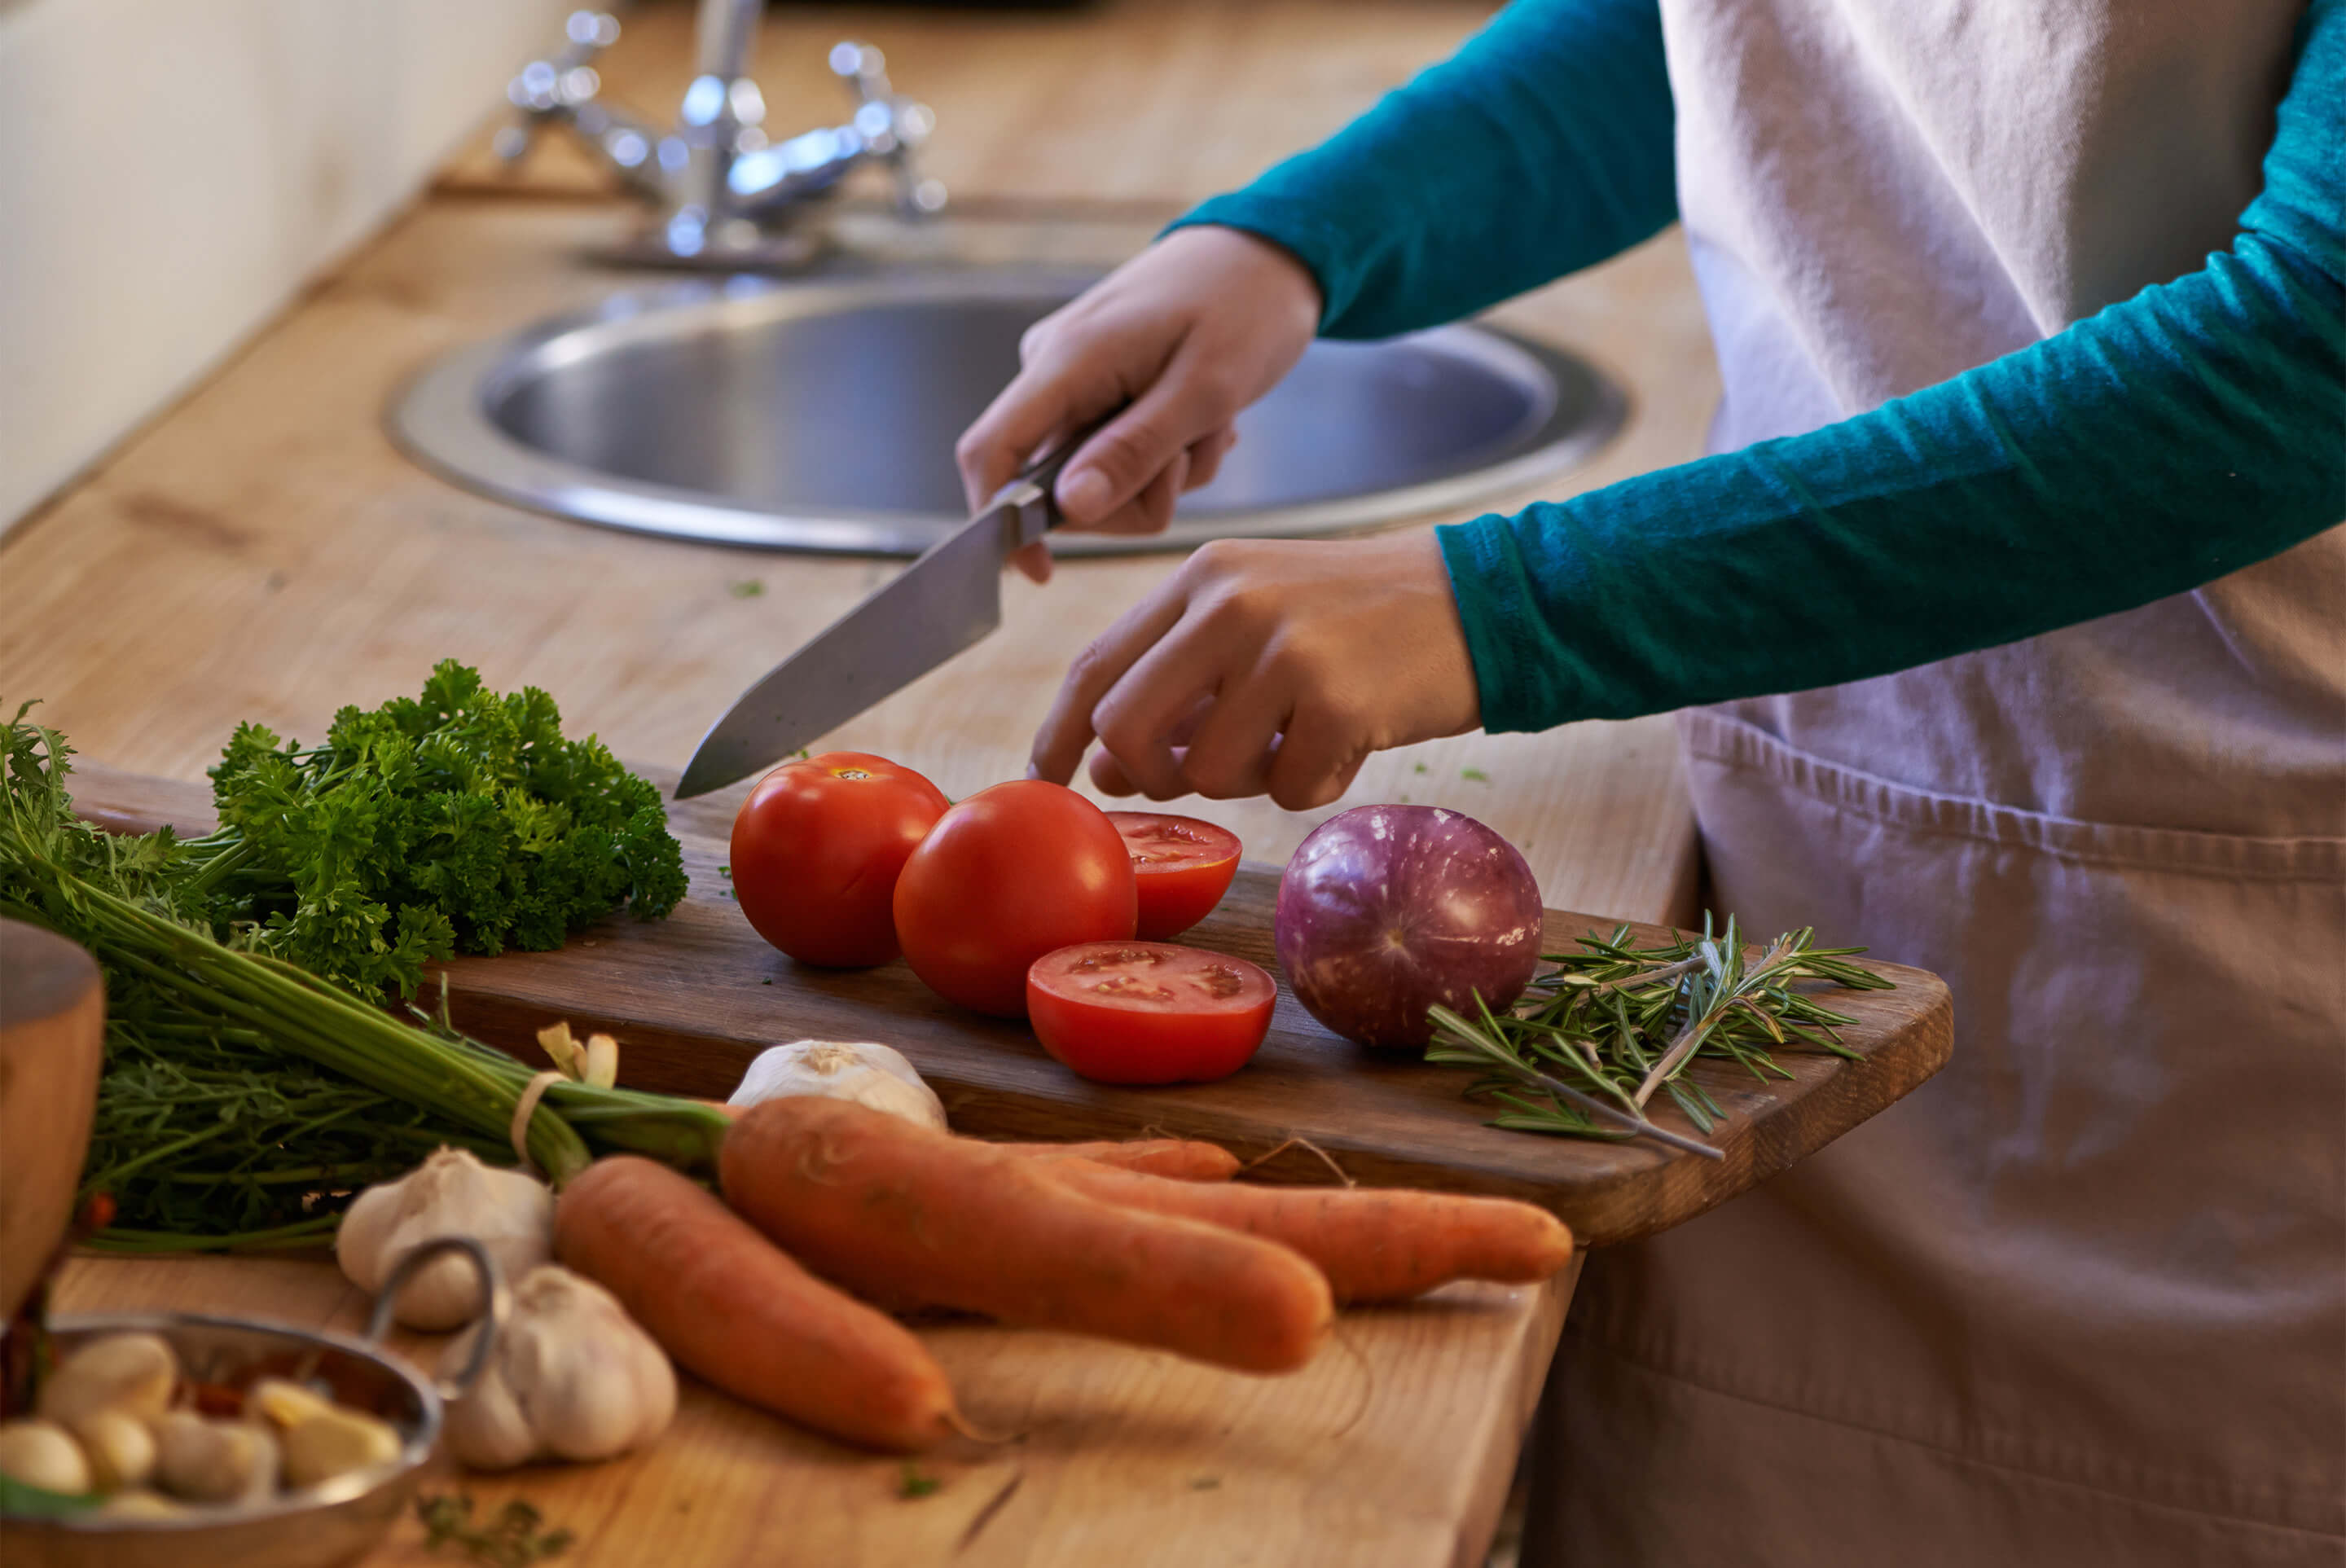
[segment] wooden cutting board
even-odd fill
[[[1878,963],[1896,990],[1833,993],[1829,1004],[1858,1020],[1844,1036],[1862,1062],[1800,1050],[1777,1053],[1791,1079],[1760,1082],[1727,1064],[1699,1063],[1692,1074],[1728,1114],[1710,1137],[1726,1156],[1719,1162],[1647,1143],[1617,1144],[1504,1131],[1485,1125],[1489,1107],[1461,1096],[1473,1073],[1370,1055],[1322,1028],[1282,989],[1268,1041],[1247,1069],[1219,1083],[1137,1089],[1089,1084],[1048,1058],[1024,1024],[980,1018],[933,996],[901,962],[863,972],[801,967],[759,939],[732,901],[724,874],[729,795],[675,809],[692,891],[667,921],[645,922],[620,915],[596,924],[558,952],[460,959],[444,966],[454,1023],[474,1036],[537,1063],[536,1030],[558,1019],[620,1039],[622,1084],[657,1091],[722,1099],[760,1049],[799,1038],[879,1040],[903,1051],[939,1094],[955,1129],[984,1137],[1070,1139],[1163,1135],[1207,1138],[1261,1164],[1253,1174],[1267,1179],[1324,1183],[1332,1163],[1352,1180],[1520,1197],[1551,1208],[1589,1246],[1620,1242],[1683,1222],[1773,1175],[1894,1103],[1940,1069],[1951,1051],[1952,1003],[1943,983],[1923,970]],[[83,814],[121,829],[209,825],[206,789],[83,766],[73,794]],[[1279,871],[1246,865],[1220,909],[1183,940],[1273,968],[1271,919]],[[1620,922],[1548,911],[1547,951]],[[1662,1125],[1692,1133],[1673,1106],[1656,1112]],[[1642,940],[1661,936],[1660,927],[1632,925]]]

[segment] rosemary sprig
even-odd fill
[[[1547,957],[1551,964],[1510,1013],[1469,1020],[1445,1008],[1434,1009],[1437,1033],[1426,1051],[1429,1061],[1484,1068],[1466,1094],[1490,1097],[1503,1107],[1491,1125],[1516,1130],[1610,1139],[1641,1136],[1718,1159],[1719,1150],[1656,1125],[1645,1110],[1655,1093],[1665,1089],[1698,1131],[1708,1135],[1725,1116],[1718,1104],[1684,1072],[1699,1058],[1732,1060],[1760,1079],[1790,1077],[1770,1051],[1797,1044],[1857,1060],[1838,1032],[1854,1021],[1819,1003],[1800,983],[1821,983],[1852,990],[1889,990],[1894,983],[1849,961],[1864,949],[1817,947],[1812,927],[1783,934],[1755,958],[1748,954],[1733,917],[1715,938],[1707,914],[1702,933],[1641,948],[1632,944],[1629,928],[1579,939],[1578,951]]]
[[[1645,1135],[1684,1151],[1716,1159],[1725,1158],[1720,1150],[1655,1125],[1633,1106],[1625,1113],[1529,1064],[1498,1036],[1503,1024],[1484,1008],[1482,1024],[1473,1023],[1439,1003],[1431,1010],[1443,1034],[1428,1051],[1428,1060],[1491,1065],[1520,1078],[1588,1117],[1612,1124],[1627,1135]],[[1522,1101],[1501,1092],[1497,1097],[1521,1106]],[[1502,1116],[1494,1125],[1510,1125],[1510,1119]],[[1607,1089],[1615,1086],[1600,1077]]]

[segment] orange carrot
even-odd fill
[[[1306,1363],[1331,1329],[1333,1308],[1326,1282],[1310,1263],[1288,1248],[1207,1224],[1121,1208],[1082,1195],[1047,1174],[1082,1161],[1036,1161],[842,1101],[802,1097],[771,1100],[750,1109],[725,1136],[719,1164],[726,1201],[811,1268],[862,1297],[893,1306],[941,1306],[985,1314],[1005,1321],[1160,1347],[1202,1360],[1254,1372],[1287,1371]]]
[[[1517,1201],[1402,1189],[1289,1186],[1181,1182],[1079,1162],[1056,1162],[1046,1167],[1053,1179],[1096,1198],[1138,1211],[1204,1221],[1292,1247],[1321,1268],[1340,1303],[1402,1300],[1459,1278],[1526,1284],[1551,1277],[1570,1260],[1574,1241],[1567,1227],[1545,1210]]]
[[[556,1205],[556,1246],[561,1262],[613,1291],[632,1316],[681,1364],[734,1396],[835,1437],[888,1451],[913,1452],[929,1448],[958,1429],[953,1394],[944,1374],[916,1337],[892,1319],[810,1275],[703,1188],[668,1167],[635,1156],[601,1158],[565,1187]]]
[[[1038,1159],[1072,1158],[1182,1181],[1219,1182],[1232,1179],[1241,1164],[1231,1153],[1211,1143],[1171,1138],[1069,1143],[994,1143],[991,1146],[1014,1155]]]
[[[989,1145],[1019,1156],[1040,1158],[1084,1158],[1117,1167],[1183,1180],[1219,1181],[1231,1179],[1241,1166],[1236,1156],[1211,1143],[1174,1138],[1064,1142],[989,1142]],[[699,1101],[737,1121],[745,1108],[725,1102]]]

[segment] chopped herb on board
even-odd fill
[[[734,581],[729,585],[729,591],[733,597],[744,599],[763,596],[766,587],[761,579],[752,578]]]
[[[573,1532],[564,1528],[538,1533],[543,1519],[537,1508],[520,1499],[508,1501],[490,1522],[477,1526],[472,1522],[475,1503],[470,1494],[443,1495],[417,1499],[416,1511],[425,1531],[425,1550],[433,1553],[453,1546],[471,1561],[493,1568],[522,1568],[563,1554],[574,1542]]]
[[[1461,777],[1463,780],[1471,782],[1486,783],[1490,782],[1490,776],[1484,770],[1478,768],[1467,767],[1461,769]]]
[[[933,1494],[942,1489],[943,1481],[923,1471],[910,1460],[902,1465],[897,1489],[898,1497],[905,1499],[914,1499]]]

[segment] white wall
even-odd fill
[[[203,374],[326,262],[366,235],[421,184],[436,160],[501,101],[505,82],[523,61],[560,43],[561,0],[0,0],[0,532],[4,532],[138,423]]]

